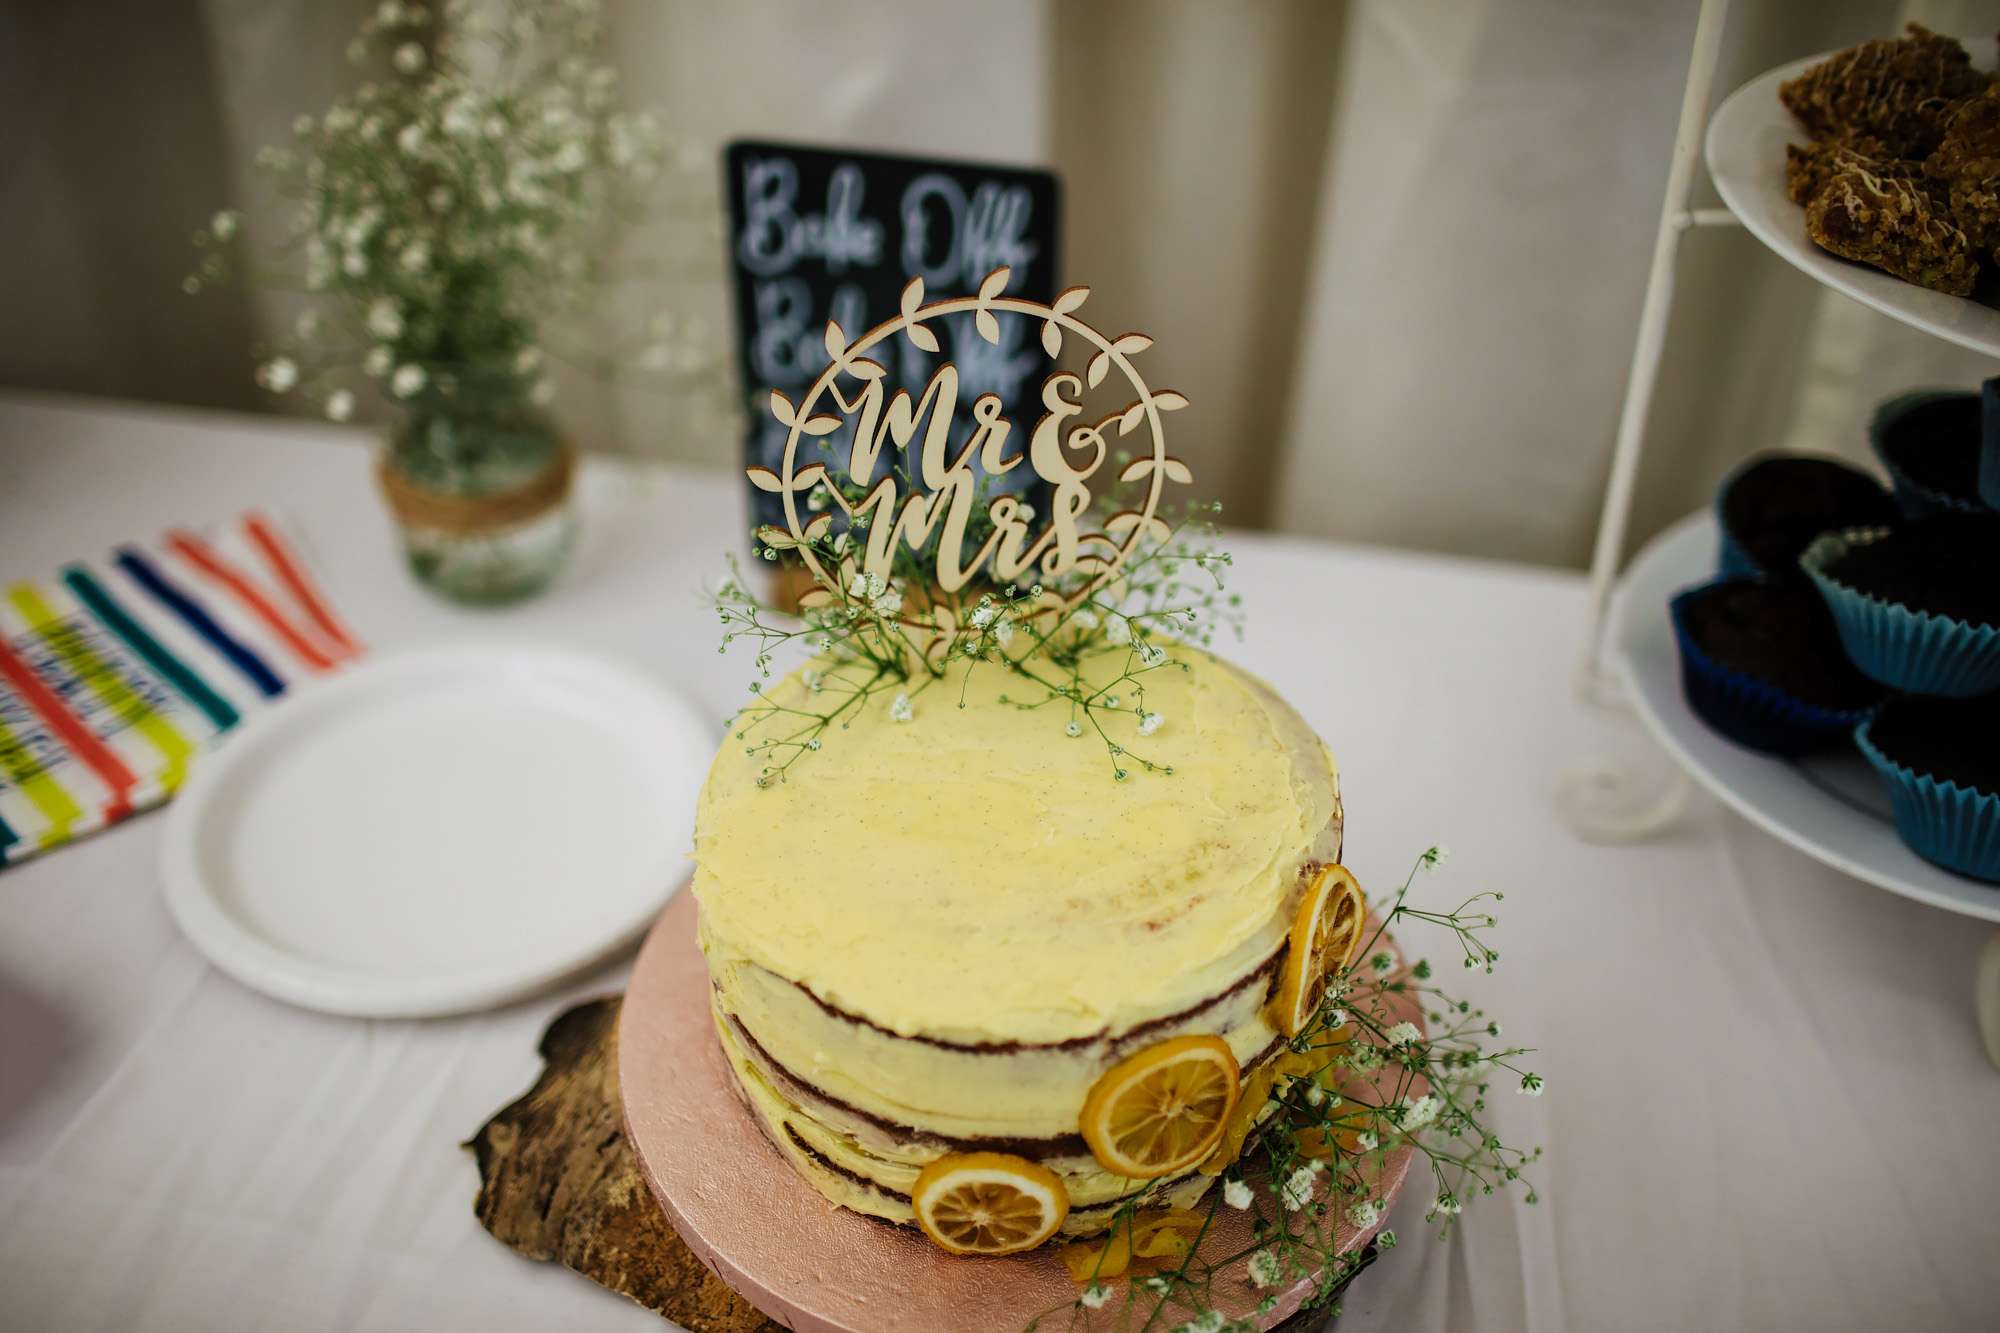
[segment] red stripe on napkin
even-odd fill
[[[282,535],[259,514],[252,512],[244,517],[244,527],[248,536],[280,579],[322,632],[339,650],[341,656],[352,657],[361,653],[361,646],[336,616],[295,557]]]
[[[129,769],[16,653],[0,637],[0,673],[61,740],[79,758],[112,790],[112,797],[103,810],[107,821],[121,820],[133,812],[129,794],[137,780]]]

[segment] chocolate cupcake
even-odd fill
[[[1954,871],[1983,880],[2000,882],[2000,695],[1970,700],[1951,700],[1904,697],[1887,702],[1876,715],[1856,730],[1857,745],[1883,778],[1889,792],[1899,834],[1917,855]]]
[[[1986,508],[1980,497],[1982,434],[1981,396],[1976,393],[1946,390],[1920,390],[1894,397],[1878,407],[1869,427],[1871,444],[1891,476],[1897,502],[1907,516],[1919,517],[1946,510],[1977,511]]]
[[[2000,579],[1994,575],[2000,556],[2000,514],[1943,512],[1893,528],[1860,528],[1822,535],[1807,550],[1800,564],[1825,598],[1849,658],[1867,676],[1891,688],[1911,693],[1965,698],[2000,689]]]
[[[1799,454],[1763,453],[1752,457],[1732,472],[1718,491],[1716,509],[1721,534],[1719,572],[1724,578],[1761,574],[1781,581],[1798,578],[1798,556],[1817,535],[1830,530],[1891,523],[1900,513],[1885,488],[1867,473],[1830,457]]]
[[[1692,710],[1717,732],[1748,748],[1789,757],[1844,742],[1884,692],[1855,670],[1843,654],[1835,625],[1810,587],[1751,579],[1726,579],[1684,591],[1671,604],[1672,619],[1681,656],[1683,690]]]

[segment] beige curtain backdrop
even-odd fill
[[[1121,324],[1154,333],[1153,374],[1192,398],[1174,443],[1233,521],[1352,540],[1576,566],[1587,559],[1624,384],[1695,19],[1696,0],[1270,0],[1232,5],[1201,0],[610,0],[611,47],[632,103],[655,106],[693,164],[711,163],[727,138],[750,135],[1055,165],[1067,187],[1066,278],[1091,283]],[[179,294],[191,233],[218,204],[252,199],[251,156],[357,76],[341,55],[363,5],[349,0],[134,0],[101,6],[19,5],[0,17],[0,296],[0,385],[276,411],[249,386],[254,345],[292,315],[283,297]],[[1699,504],[1732,461],[1761,446],[1866,453],[1860,426],[1872,401],[1915,383],[1971,384],[1994,368],[1813,286],[1734,228],[1689,234],[1638,505],[1637,538]],[[1975,55],[1990,62],[1993,13],[1975,3],[1736,0],[1718,85],[1725,90],[1778,61],[1895,30],[1908,17],[1976,38]],[[558,401],[567,426],[587,445],[724,465],[736,456],[735,436],[673,398],[569,378]],[[710,334],[724,366],[729,327],[718,237],[715,266],[676,294],[682,318]],[[253,211],[252,228],[270,237],[281,221]]]

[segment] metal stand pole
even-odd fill
[[[1577,682],[1578,693],[1590,702],[1604,702],[1617,696],[1602,666],[1606,612],[1624,551],[1633,492],[1643,451],[1645,430],[1671,310],[1680,237],[1691,226],[1734,224],[1737,220],[1726,210],[1690,210],[1688,206],[1710,104],[1729,0],[1702,0],[1645,297],[1592,562],[1585,648]]]

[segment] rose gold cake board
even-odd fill
[[[999,1258],[956,1258],[943,1253],[913,1228],[896,1227],[832,1205],[814,1190],[769,1143],[736,1093],[709,1014],[709,977],[696,941],[697,903],[684,891],[665,910],[641,950],[623,1006],[619,1034],[619,1071],[628,1137],[650,1186],[683,1240],[723,1281],[773,1319],[805,1333],[982,1333],[1023,1327],[1038,1315],[1070,1306],[1080,1290],[1050,1248]],[[1230,1318],[1249,1318],[1265,1292],[1248,1286],[1241,1261],[1216,1276],[1210,1300]],[[1222,1207],[1202,1250],[1219,1256],[1243,1251],[1251,1242],[1251,1212]],[[1384,1216],[1404,1181],[1413,1149],[1388,1154],[1378,1190]],[[1261,1317],[1261,1327],[1270,1328],[1296,1312],[1314,1285],[1304,1279],[1277,1293],[1276,1307]],[[1353,1252],[1373,1236],[1340,1220],[1340,1251]],[[1099,1313],[1108,1327],[1119,1312],[1126,1284],[1120,1280],[1113,1301]],[[1403,996],[1397,1017],[1422,1022],[1415,999]]]

